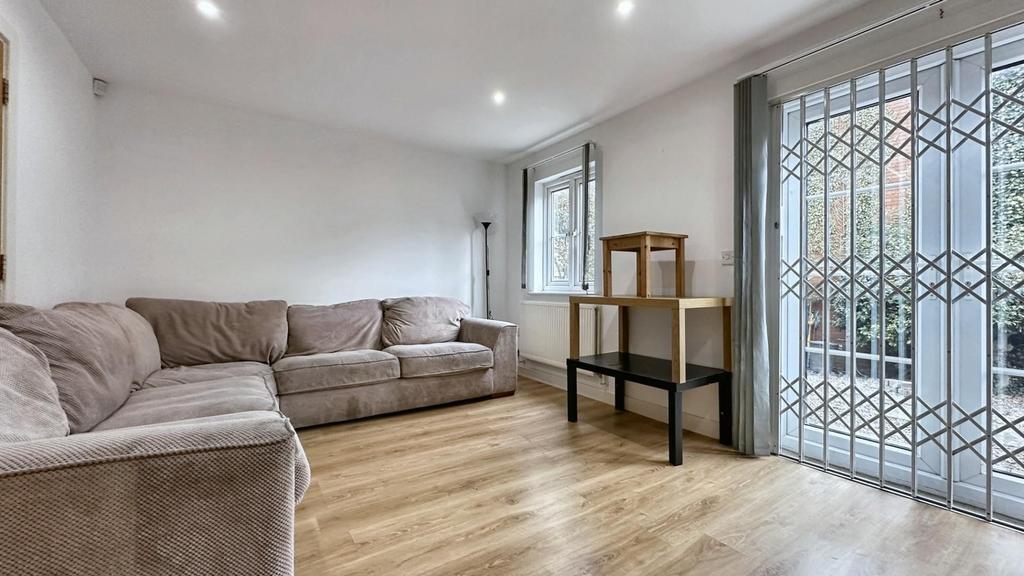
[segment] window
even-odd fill
[[[598,292],[601,272],[596,251],[601,230],[600,150],[592,141],[563,151],[523,168],[523,224],[522,235],[521,288],[532,294],[577,294]],[[584,179],[584,165],[587,173]]]
[[[543,271],[543,290],[551,292],[583,292],[583,283],[593,284],[595,264],[596,204],[594,181],[589,181],[587,208],[589,215],[587,219],[589,250],[585,256],[583,243],[584,207],[582,172],[578,171],[557,177],[541,183],[543,200],[544,242],[542,267]]]
[[[814,92],[777,106],[777,171],[780,217],[778,348],[779,454],[985,519],[1024,527],[1024,45],[1024,27],[1011,28]]]

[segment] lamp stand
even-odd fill
[[[491,223],[490,221],[481,222],[484,229],[485,257],[485,301],[486,315],[487,319],[493,319],[490,303],[490,278],[489,257],[488,230]]]

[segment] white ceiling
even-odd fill
[[[601,120],[859,4],[860,0],[635,0],[636,8],[627,20],[616,16],[617,0],[214,0],[223,11],[220,21],[207,21],[196,12],[194,0],[41,0],[93,75],[112,82],[174,92],[335,127],[368,131],[482,158],[499,159],[584,123]],[[499,88],[508,95],[504,107],[494,107],[490,94]]]

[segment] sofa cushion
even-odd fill
[[[149,388],[209,381],[241,376],[258,376],[273,375],[273,370],[269,365],[257,362],[230,362],[192,366],[183,366],[174,368],[162,369],[152,374],[143,384],[142,388]]]
[[[282,395],[355,386],[400,378],[399,360],[392,355],[378,350],[360,350],[291,357],[285,358],[274,364],[274,375],[278,389],[278,394]]]
[[[158,339],[163,368],[244,361],[251,361],[271,364],[282,357],[287,345],[287,304],[283,301],[262,301],[243,303],[229,303],[140,298],[132,298],[127,301],[127,306],[141,315],[150,322]]]
[[[251,411],[276,410],[277,406],[274,394],[267,388],[263,378],[255,375],[218,380],[152,388],[145,388],[134,391],[123,406],[92,430],[96,431],[170,422]]]
[[[61,404],[67,416],[71,432],[75,433],[87,431],[106,418],[125,402],[131,392],[135,366],[132,347],[120,325],[104,310],[94,307],[72,307],[52,310],[34,310],[10,319],[0,321],[0,326],[38,347],[48,359],[53,380],[57,387]]]
[[[159,370],[161,365],[159,345],[151,325],[141,316],[135,312],[123,306],[109,303],[92,303],[73,302],[57,305],[55,309],[96,309],[109,315],[123,330],[131,346],[135,367],[133,378],[133,383],[140,384],[151,374]]]
[[[459,374],[418,378],[402,378],[365,386],[353,386],[335,390],[312,391],[308,393],[284,395],[279,398],[281,412],[285,414],[296,428],[349,420],[489,396],[493,393],[493,370],[479,370]]]
[[[32,306],[13,303],[0,303],[0,321],[11,319],[36,310]]]
[[[288,308],[288,340],[286,356],[317,354],[351,350],[381,349],[381,330],[383,318],[380,300],[361,300],[327,306],[293,305]]]
[[[65,436],[69,433],[68,420],[60,404],[57,388],[51,377],[48,362],[44,354],[35,346],[6,330],[0,329],[0,442],[13,442]]]
[[[392,346],[383,350],[398,357],[401,368],[401,377],[406,378],[451,374],[493,367],[493,352],[481,344],[457,342],[442,343]]]
[[[436,297],[407,297],[383,300],[384,316],[382,334],[382,341],[385,346],[437,343],[454,341],[458,337],[462,319],[470,315],[470,308],[460,301],[452,298]]]
[[[142,388],[152,388],[164,386],[202,382],[244,376],[258,376],[265,379],[268,388],[276,394],[272,369],[269,365],[256,362],[234,362],[162,369],[154,373],[142,384]]]

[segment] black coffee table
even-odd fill
[[[577,370],[581,369],[613,377],[615,381],[615,410],[625,410],[625,382],[629,381],[667,391],[669,415],[668,431],[669,441],[669,461],[674,465],[682,465],[682,392],[714,383],[719,383],[719,401],[720,443],[731,446],[732,441],[731,372],[721,369],[686,363],[685,371],[686,379],[682,382],[673,382],[672,377],[672,363],[668,360],[632,353],[613,352],[567,359],[567,415],[570,422],[577,422]]]

